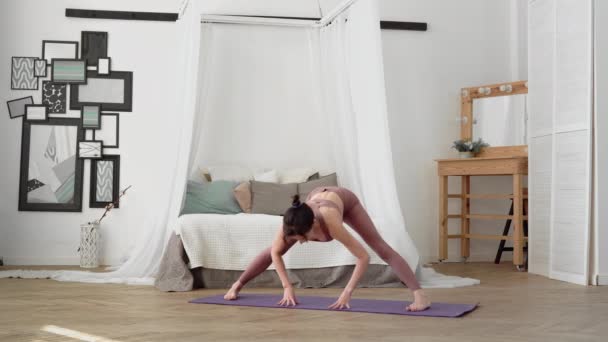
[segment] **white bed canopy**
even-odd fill
[[[177,24],[183,27],[181,72],[184,82],[180,85],[183,99],[176,109],[173,117],[181,122],[181,142],[177,148],[170,203],[163,203],[151,211],[158,215],[148,219],[145,232],[127,261],[112,272],[99,274],[73,271],[61,271],[52,274],[53,279],[68,281],[152,284],[166,243],[176,227],[187,179],[196,168],[206,163],[220,163],[239,162],[253,166],[280,167],[306,166],[336,170],[341,185],[350,189],[358,195],[374,220],[383,238],[416,269],[420,257],[405,228],[396,188],[388,125],[378,10],[376,0],[347,0],[318,21],[201,15],[193,2]],[[422,286],[450,287],[473,284],[474,280],[445,276],[438,281],[431,271],[420,273]],[[282,44],[272,45],[272,39],[279,37],[293,48],[281,50]],[[242,40],[230,44],[225,41],[236,37]],[[267,50],[259,49],[260,44],[267,46]]]

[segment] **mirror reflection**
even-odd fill
[[[517,95],[490,97],[486,97],[473,100],[473,140],[481,138],[492,146],[504,146],[527,145],[527,94],[518,94]]]

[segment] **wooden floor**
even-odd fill
[[[481,285],[463,288],[427,290],[433,301],[459,303],[481,302],[479,309],[464,317],[453,319],[320,311],[251,308],[187,304],[189,299],[222,293],[222,290],[201,290],[185,293],[162,293],[151,287],[66,283],[44,280],[0,279],[0,341],[253,341],[340,341],[344,340],[379,341],[608,341],[608,287],[582,287],[516,271],[508,264],[442,264],[435,268],[442,273],[481,278]],[[384,299],[410,299],[406,289],[359,289],[354,297]],[[302,295],[338,296],[340,289],[297,289],[296,293]],[[253,289],[249,292],[280,293],[280,289]]]

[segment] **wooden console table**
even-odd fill
[[[461,256],[466,260],[470,254],[470,239],[513,240],[513,263],[520,271],[524,263],[523,252],[524,241],[528,240],[523,233],[523,221],[528,219],[523,214],[523,203],[524,195],[522,189],[522,177],[528,173],[528,158],[524,156],[513,156],[499,157],[486,157],[466,159],[443,159],[437,160],[439,181],[439,256],[440,262],[448,258],[448,239],[461,239]],[[487,176],[489,175],[511,175],[513,179],[513,194],[470,194],[470,176]],[[513,236],[470,234],[470,219],[498,219],[503,220],[512,219],[514,226]],[[470,213],[470,199],[513,199],[513,215],[487,215]],[[448,176],[460,176],[462,181],[461,194],[448,194]],[[449,215],[448,210],[448,198],[457,198],[461,200],[461,213],[456,215]],[[461,223],[460,234],[448,235],[448,219],[460,219]]]

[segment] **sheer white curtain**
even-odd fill
[[[394,249],[404,257],[413,269],[417,268],[419,257],[417,250],[407,232],[401,212],[396,188],[387,116],[381,41],[377,3],[371,0],[360,0],[339,16],[328,26],[321,28],[313,51],[319,51],[317,61],[320,80],[323,108],[332,136],[331,144],[336,168],[341,185],[350,189],[358,195],[374,221],[381,235]]]

